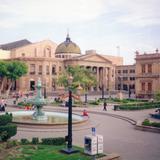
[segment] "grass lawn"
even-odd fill
[[[80,150],[80,152],[69,155],[65,154],[60,151],[63,148],[65,148],[65,146],[61,146],[45,145],[18,145],[20,146],[13,147],[9,149],[5,149],[5,151],[1,152],[0,153],[0,160],[2,157],[4,152],[5,152],[5,156],[4,158],[3,156],[3,160],[92,160],[92,157],[84,154],[82,148],[77,148],[76,146],[76,149]]]

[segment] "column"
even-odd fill
[[[97,67],[97,91],[99,91],[99,67]]]

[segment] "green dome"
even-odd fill
[[[77,54],[81,54],[81,51],[78,45],[77,45],[73,42],[71,41],[69,35],[67,35],[66,40],[62,43],[58,45],[56,49],[55,54],[70,53]]]

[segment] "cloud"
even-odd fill
[[[10,25],[8,26],[9,22],[12,23],[16,24],[18,26],[27,23],[52,23],[50,24],[59,23],[77,23],[84,22],[95,19],[101,15],[105,12],[105,0],[66,0],[35,0],[23,0],[19,1],[6,1],[6,3],[2,2],[0,2],[0,15],[5,15],[1,19],[0,27],[4,27],[14,26],[16,25]]]
[[[109,4],[111,8],[115,8],[111,10],[120,14],[115,18],[117,23],[122,23],[136,27],[143,27],[153,25],[159,25],[160,23],[160,14],[159,9],[160,1],[158,0],[136,0],[132,1],[128,0],[120,0],[116,1],[109,1]]]
[[[105,21],[108,22],[108,20],[112,18],[115,24],[125,24],[130,25],[136,27],[144,27],[150,25],[160,25],[160,14],[159,10],[160,0],[133,0],[135,1],[127,0],[114,0],[116,1],[110,0],[20,0],[22,1],[14,0],[5,0],[7,1],[0,0],[0,19],[1,17],[0,27],[7,28],[17,27],[29,23],[44,23],[57,24],[55,23],[65,24],[72,23],[73,25],[76,23],[85,23],[89,21],[95,20],[102,15],[106,15]]]

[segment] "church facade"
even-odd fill
[[[71,40],[68,34],[66,40],[59,45],[49,40],[45,40],[40,42],[34,43],[27,43],[26,45],[10,48],[10,56],[9,60],[15,60],[22,61],[26,63],[28,67],[28,73],[15,82],[14,87],[15,91],[29,92],[27,91],[35,90],[35,86],[39,77],[42,81],[42,83],[45,87],[48,93],[62,89],[62,86],[58,86],[56,82],[60,74],[63,74],[64,69],[69,65],[78,65],[86,68],[92,71],[96,77],[97,81],[97,86],[89,89],[91,91],[100,91],[103,87],[104,91],[115,90],[115,65],[123,65],[123,57],[117,57],[98,54],[95,50],[89,50],[84,54],[82,54],[80,49],[78,45]]]

